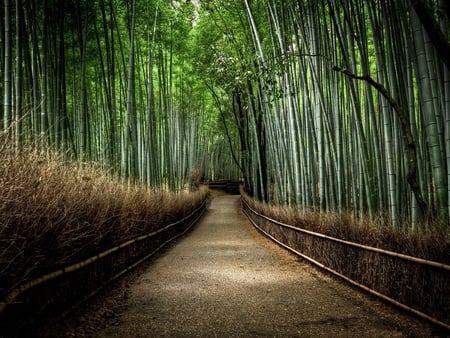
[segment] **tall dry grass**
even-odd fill
[[[322,264],[329,269],[383,295],[432,318],[444,327],[448,327],[450,310],[449,271],[409,260],[400,259],[394,256],[381,254],[374,251],[364,250],[333,241],[327,240],[320,236],[314,236],[277,225],[258,215],[250,213],[249,216],[261,229],[289,247]],[[450,265],[450,241],[443,225],[422,225],[421,230],[411,231],[412,230],[394,231],[383,218],[354,220],[351,214],[323,213],[313,210],[305,212],[292,208],[264,204],[256,201],[242,192],[243,198],[251,208],[259,213],[277,221],[314,232],[368,246],[375,247]],[[407,223],[402,228],[407,229]]]
[[[150,191],[144,187],[129,185],[117,178],[109,176],[92,166],[81,167],[72,163],[67,163],[61,154],[49,151],[44,154],[26,146],[18,150],[0,136],[0,298],[17,285],[59,268],[75,263],[138,236],[180,219],[199,206],[206,197],[207,189],[202,188],[192,193],[170,193],[166,191]]]
[[[401,227],[403,231],[395,231],[389,226],[390,222],[382,216],[372,219],[367,217],[356,221],[351,213],[322,213],[316,210],[312,210],[304,212],[293,207],[283,206],[276,206],[254,200],[241,189],[241,195],[253,209],[266,216],[286,224],[341,239],[365,245],[375,247],[425,259],[450,264],[450,237],[445,227],[440,224],[429,224],[417,227],[422,230],[412,230],[408,223]]]

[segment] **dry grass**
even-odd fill
[[[61,155],[50,152],[43,154],[26,147],[17,151],[0,137],[0,297],[19,284],[41,275],[82,260],[134,237],[151,231],[181,218],[199,206],[206,196],[208,189],[202,188],[193,193],[172,193],[161,191],[150,191],[144,187],[130,186],[117,178],[108,176],[92,166],[81,168],[74,164],[68,164]]]
[[[418,310],[449,325],[450,301],[450,291],[448,284],[450,275],[448,271],[382,254],[373,251],[363,250],[319,237],[295,231],[276,225],[257,215],[249,214],[251,218],[268,234],[297,251],[319,262],[332,270],[414,309]],[[349,214],[318,213],[314,211],[300,212],[292,208],[273,206],[257,202],[244,193],[242,195],[251,208],[268,217],[293,226],[345,240],[443,263],[450,264],[450,244],[447,233],[440,230],[407,231],[397,232],[392,230],[381,217],[374,221],[355,222]]]
[[[193,190],[196,190],[203,186],[204,178],[204,172],[203,168],[199,167],[197,167],[192,171],[191,178]]]
[[[445,226],[431,225],[419,227],[424,230],[414,230],[395,231],[389,226],[387,220],[380,216],[375,219],[367,219],[360,220],[356,223],[351,213],[322,213],[313,210],[304,212],[291,207],[275,206],[256,201],[241,191],[242,195],[252,208],[260,213],[280,222],[333,237],[370,246],[444,263],[450,264],[450,238],[444,230]],[[409,229],[409,225],[405,225],[402,229]]]

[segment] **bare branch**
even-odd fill
[[[407,149],[407,161],[408,167],[407,180],[415,197],[421,211],[425,217],[429,217],[428,207],[422,195],[418,181],[417,168],[417,152],[414,140],[410,127],[410,122],[407,114],[405,111],[391,95],[387,89],[381,84],[376,81],[369,75],[365,75],[359,76],[350,72],[346,69],[335,66],[333,66],[333,70],[344,74],[354,79],[366,81],[385,97],[385,98],[393,108],[400,122]]]

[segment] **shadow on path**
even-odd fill
[[[189,337],[195,336],[208,337],[290,336],[307,337],[417,337],[430,336],[429,327],[421,321],[407,317],[359,292],[323,274],[292,256],[260,235],[245,218],[240,209],[239,196],[223,195],[214,198],[206,214],[197,226],[174,246],[156,259],[143,274],[139,275],[130,289],[127,303],[116,324],[96,333],[98,337],[148,337],[152,336]]]

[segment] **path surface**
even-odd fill
[[[243,216],[239,204],[239,196],[224,195],[213,199],[208,211],[199,224],[180,241],[151,263],[143,273],[136,277],[130,288],[125,304],[118,315],[111,319],[110,325],[99,331],[89,334],[98,337],[152,337],[156,336],[179,337],[245,337],[260,336],[283,337],[432,337],[430,327],[424,322],[411,318],[328,276],[300,261],[259,234]]]

